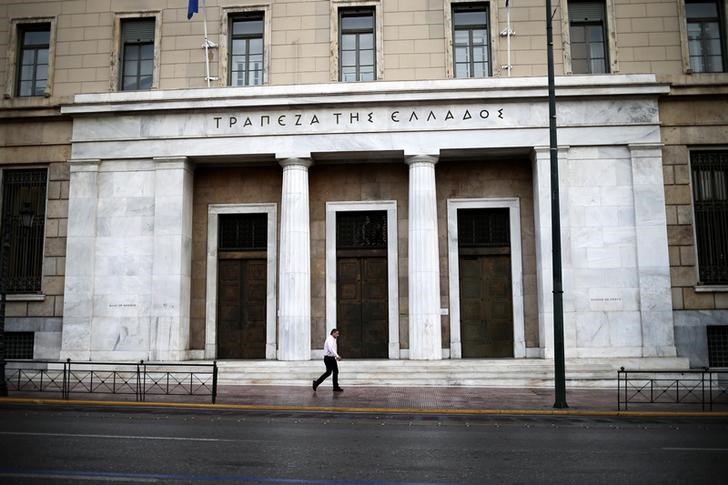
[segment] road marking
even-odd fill
[[[259,440],[238,440],[230,439],[208,438],[174,437],[150,436],[107,435],[89,434],[55,433],[11,432],[0,432],[0,435],[29,436],[63,437],[78,438],[116,439],[162,440],[175,441],[213,442],[228,442],[251,441],[261,441]]]
[[[691,451],[712,452],[728,452],[728,448],[700,448],[678,447],[663,447],[662,450],[669,451]]]

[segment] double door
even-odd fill
[[[340,251],[341,255],[337,257],[337,327],[342,332],[338,344],[339,353],[345,358],[388,358],[388,323],[387,258],[378,251],[364,251]]]

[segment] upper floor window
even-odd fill
[[[155,19],[140,19],[126,20],[122,22],[121,77],[121,90],[144,90],[151,89],[153,83],[154,63],[154,39]]]
[[[251,14],[232,18],[230,31],[231,33],[229,57],[229,84],[233,86],[244,86],[259,85],[263,83],[264,42],[263,37],[264,21],[263,14]]]
[[[489,15],[487,4],[468,3],[454,5],[452,14],[453,24],[454,77],[459,78],[479,78],[486,77],[491,74],[490,59],[489,27],[488,22]]]
[[[717,284],[724,285],[728,284],[728,150],[718,150],[714,151],[692,151],[690,157],[693,187],[694,219],[699,271],[699,283],[704,284]]]
[[[50,35],[50,24],[44,23],[19,25],[19,37],[20,43],[18,51],[17,74],[17,96],[43,96],[48,86]]]
[[[603,1],[569,1],[568,6],[569,26],[572,72],[578,74],[592,74],[608,72],[609,62],[607,52],[605,10]]]
[[[2,171],[2,216],[0,221],[2,234],[9,234],[10,238],[4,263],[7,273],[4,279],[7,293],[31,293],[41,291],[46,193],[47,169],[7,169]]]
[[[339,80],[344,81],[371,81],[376,79],[375,50],[375,12],[373,8],[364,9],[340,9],[339,14],[340,35],[339,40]]]
[[[686,12],[689,56],[690,66],[693,72],[724,72],[725,61],[724,56],[724,26],[722,20],[722,13],[718,0],[686,0]]]

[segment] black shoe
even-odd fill
[[[333,392],[343,392],[343,388],[339,387],[333,389]]]
[[[313,391],[316,391],[318,386],[317,382],[315,381],[317,380],[313,380],[312,383],[312,387]]]

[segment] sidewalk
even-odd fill
[[[699,403],[678,404],[674,403],[657,404],[629,403],[629,411],[618,410],[616,389],[567,389],[566,398],[568,409],[554,409],[554,389],[541,388],[410,387],[347,387],[342,393],[334,393],[330,387],[321,387],[315,393],[310,387],[296,386],[219,386],[216,404],[212,405],[210,396],[167,395],[163,396],[147,395],[146,402],[135,402],[135,395],[72,393],[70,400],[62,400],[59,394],[48,392],[43,393],[11,392],[9,398],[0,398],[0,404],[34,404],[108,406],[187,408],[214,410],[371,413],[442,414],[486,415],[509,414],[605,416],[693,416],[728,417],[728,406],[717,407],[711,412],[703,411]]]

